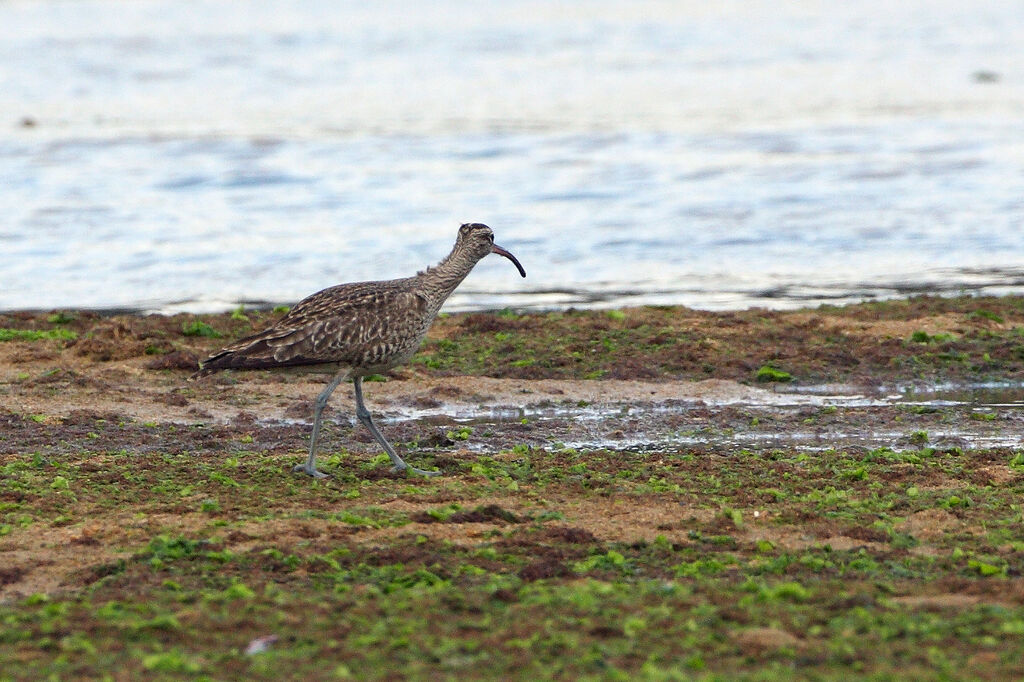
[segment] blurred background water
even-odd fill
[[[1024,292],[1024,3],[931,0],[835,2],[547,1],[439,2],[79,0],[68,1],[0,1],[0,309],[77,307],[212,311],[247,303],[286,303],[338,282],[406,276],[446,255],[461,221],[487,222],[528,269],[526,281],[504,259],[485,259],[451,300],[448,310],[679,303],[702,308],[786,307],[920,292]]]

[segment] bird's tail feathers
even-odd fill
[[[199,370],[189,377],[190,382],[225,369],[263,369],[294,365],[311,364],[309,359],[303,356],[299,347],[290,348],[291,353],[281,353],[279,348],[282,340],[297,334],[295,329],[276,329],[272,327],[251,336],[241,339],[210,356],[199,364]]]

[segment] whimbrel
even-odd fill
[[[270,369],[319,365],[332,369],[336,373],[316,399],[309,455],[305,463],[294,467],[293,471],[319,478],[327,477],[316,468],[316,451],[323,411],[332,393],[343,380],[353,379],[356,402],[356,416],[390,457],[396,471],[408,470],[426,476],[438,475],[440,471],[426,471],[409,466],[396,452],[379,431],[363,401],[362,377],[383,372],[409,360],[418,348],[443,303],[482,258],[493,252],[510,259],[525,278],[526,272],[513,254],[495,244],[492,229],[481,223],[468,223],[460,226],[454,248],[440,263],[411,277],[395,280],[341,284],[320,291],[302,300],[274,325],[258,333],[242,339],[209,356],[190,380],[228,369]]]

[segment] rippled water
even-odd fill
[[[1024,281],[1024,6],[1018,3],[882,2],[837,3],[771,2],[437,2],[75,2],[0,3],[0,309],[86,306],[209,311],[247,302],[288,302],[336,282],[405,276],[443,257],[463,220],[486,221],[529,270],[523,281],[506,260],[486,259],[453,298],[449,309],[679,302],[703,308],[778,307],[925,291],[1023,291]]]

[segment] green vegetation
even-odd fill
[[[759,368],[754,378],[759,382],[789,382],[793,380],[793,376],[787,372],[778,369],[770,365],[764,365]]]
[[[619,310],[611,309],[613,310],[607,310],[605,314],[606,314],[609,319],[617,321],[621,321],[626,319],[626,315],[623,311]]]
[[[77,338],[77,334],[73,331],[62,328],[57,328],[46,330],[26,330],[20,329],[0,328],[0,342],[7,341],[29,341],[50,340],[69,341]]]
[[[338,478],[324,482],[289,477],[278,453],[245,452],[226,458],[220,452],[85,451],[71,457],[56,451],[0,456],[6,494],[0,506],[0,543],[41,542],[58,567],[64,556],[87,556],[48,591],[0,604],[0,656],[10,679],[99,678],[115,669],[129,675],[289,678],[332,674],[361,680],[387,677],[663,679],[710,675],[731,679],[890,677],[957,677],[966,669],[983,678],[1014,678],[1024,673],[1024,607],[1018,602],[1024,452],[881,448],[867,453],[768,449],[711,454],[679,448],[647,452],[518,448],[491,455],[464,454],[446,461],[451,475],[433,480],[381,477],[379,465],[335,456]],[[14,560],[2,569],[7,583],[54,566]],[[979,465],[1014,472],[1001,486],[976,478]],[[245,654],[250,641],[275,636],[261,653]],[[116,523],[127,511],[145,523]],[[97,419],[96,431],[120,427]]]
[[[51,324],[66,324],[74,321],[79,317],[74,312],[58,311],[47,316],[46,321]]]
[[[933,335],[931,335],[924,331],[919,330],[912,333],[910,340],[915,343],[931,344],[934,343],[944,343],[955,340],[955,336],[950,333],[944,332]]]
[[[223,335],[218,332],[211,326],[207,323],[200,320],[194,320],[182,324],[182,334],[186,336],[194,336],[215,338],[219,338]],[[242,319],[242,318],[232,315],[232,319]]]

